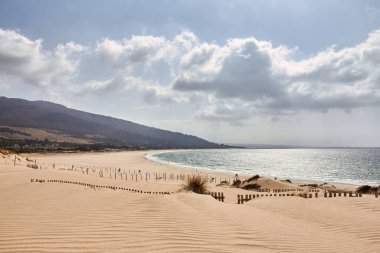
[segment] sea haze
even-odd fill
[[[265,176],[276,177],[284,179],[286,178],[310,181],[351,184],[358,185],[368,184],[373,185],[380,185],[380,149],[376,148],[361,148],[359,149],[238,149],[196,150],[165,152],[156,154],[148,155],[147,158],[161,162],[171,163],[188,167],[235,173],[242,175],[253,175],[257,174]]]

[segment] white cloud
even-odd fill
[[[228,41],[223,47],[215,45],[205,45],[195,48],[182,58],[182,62],[183,71],[176,82],[174,88],[181,90],[204,90],[210,92],[214,92],[216,96],[221,97],[242,98],[248,101],[281,95],[284,91],[284,87],[276,77],[275,68],[274,64],[283,55],[283,48],[272,48],[270,43],[266,42],[261,42],[253,38],[247,38],[245,39],[233,39]]]
[[[117,68],[128,66],[132,64],[141,63],[148,63],[152,62],[156,60],[160,57],[159,53],[165,44],[165,40],[163,37],[145,36],[132,36],[132,38],[128,40],[126,39],[119,41],[114,40],[107,38],[97,44],[96,51],[101,59]]]
[[[14,31],[0,30],[0,83],[4,87],[13,80],[20,80],[24,83],[41,86],[68,83],[65,92],[77,94],[101,94],[105,92],[118,92],[122,94],[138,94],[144,103],[159,104],[190,103],[199,111],[193,112],[196,119],[231,122],[237,121],[242,122],[253,115],[268,114],[276,118],[291,116],[300,111],[316,111],[325,112],[331,109],[342,109],[347,111],[362,107],[380,107],[380,29],[370,33],[367,39],[360,44],[338,50],[333,46],[316,54],[299,60],[300,51],[296,48],[290,49],[284,45],[274,46],[271,42],[259,40],[253,37],[245,38],[233,38],[220,45],[213,43],[201,42],[196,35],[188,31],[184,31],[171,39],[159,36],[134,36],[120,40],[104,39],[97,43],[96,47],[89,49],[73,42],[58,45],[55,49],[49,51],[43,48],[42,40],[32,40]],[[99,67],[113,66],[109,70],[88,79],[80,78],[80,63],[85,51],[100,64],[85,70],[98,74]]]
[[[272,110],[274,115],[279,111],[290,111],[308,110],[325,111],[336,108],[347,110],[360,107],[379,106],[380,102],[380,50],[380,29],[371,33],[366,41],[356,46],[337,50],[332,47],[306,59],[297,61],[292,58],[297,49],[289,49],[284,46],[273,47],[272,43],[265,41],[260,41],[254,38],[238,39],[231,39],[223,46],[211,44],[204,44],[194,48],[182,57],[181,63],[183,71],[175,81],[174,89],[185,92],[197,91],[212,94],[221,99],[240,99],[244,103],[248,102],[257,109],[268,111]],[[219,119],[216,109],[214,119]],[[211,113],[207,113],[208,118],[212,119]],[[241,113],[236,110],[237,116]]]
[[[94,94],[103,94],[107,92],[123,92],[134,91],[141,95],[144,102],[155,105],[160,104],[165,104],[179,102],[190,102],[189,98],[181,94],[174,93],[170,88],[160,85],[159,83],[152,80],[147,80],[137,77],[130,76],[126,75],[120,75],[116,77],[108,80],[101,81],[97,80],[92,80],[85,83],[79,86],[72,87],[72,91],[77,95]]]
[[[233,125],[242,124],[248,119],[250,118],[252,113],[254,109],[249,103],[242,103],[241,101],[229,100],[217,100],[212,103],[204,107],[199,111],[195,114],[195,118],[202,120],[218,122],[226,122]]]
[[[86,48],[73,42],[58,45],[53,51],[44,50],[41,39],[35,40],[31,40],[24,36],[14,31],[0,29],[0,75],[4,83],[13,80],[19,80],[26,84],[42,86],[49,86],[58,82],[61,84],[70,79],[75,73],[77,69],[79,58],[77,58],[78,54],[84,51]]]
[[[96,51],[97,55],[107,64],[111,64],[114,68],[123,70],[132,68],[143,68],[148,67],[152,64],[163,60],[167,64],[176,65],[173,61],[185,53],[199,43],[197,37],[192,33],[188,31],[183,31],[172,40],[168,40],[164,37],[143,35],[144,36],[132,36],[130,39],[114,40],[106,38],[99,42],[97,42]]]

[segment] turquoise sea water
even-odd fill
[[[237,149],[203,150],[172,151],[149,155],[146,158],[162,162],[171,163],[183,166],[201,169],[229,172],[244,175],[253,175],[257,174],[265,176],[322,182],[341,183],[360,185],[365,184],[376,185],[380,185],[380,149],[372,148],[366,149]]]

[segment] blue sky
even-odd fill
[[[0,95],[56,102],[74,108],[121,118],[165,129],[193,134],[217,142],[314,145],[333,146],[380,146],[380,69],[380,1],[374,1],[177,1],[0,1]]]
[[[80,43],[92,43],[104,37],[110,37],[114,39],[120,39],[138,34],[144,34],[173,37],[184,29],[192,31],[203,41],[222,43],[229,38],[254,36],[263,40],[272,41],[275,45],[284,44],[290,47],[301,47],[305,53],[314,53],[324,49],[334,44],[340,47],[349,46],[363,41],[371,30],[379,29],[380,23],[379,17],[380,7],[379,1],[333,1],[307,1],[293,0],[271,1],[204,1],[200,0],[186,1],[92,1],[88,0],[68,1],[30,0],[32,1],[18,0],[7,1],[1,0],[0,5],[0,23],[4,28],[13,29],[20,29],[25,36],[32,39],[44,38],[44,45],[48,48],[52,48],[58,43],[73,41]]]

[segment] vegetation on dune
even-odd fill
[[[6,149],[0,148],[0,154],[10,156],[8,155],[12,155],[15,153],[11,151]]]
[[[193,175],[189,177],[188,178],[183,185],[182,189],[186,190],[187,191],[191,191],[195,193],[202,194],[208,193],[207,192],[207,179],[204,177],[200,175]]]
[[[246,190],[257,190],[261,188],[263,188],[258,184],[254,183],[250,183],[250,184],[245,185],[240,188],[242,188]]]
[[[258,179],[261,177],[258,175],[254,175],[256,176],[253,176],[250,178],[244,181],[246,182],[247,182],[247,183]]]
[[[232,184],[232,187],[239,187],[241,185],[242,181],[239,179],[235,179]]]
[[[318,188],[318,185],[319,184],[302,184],[298,186],[303,187],[307,187],[307,186],[311,187]],[[323,186],[325,184],[320,184],[319,186]]]
[[[358,193],[369,194],[378,192],[379,188],[380,187],[372,187],[368,185],[365,185],[358,187],[357,190]]]

